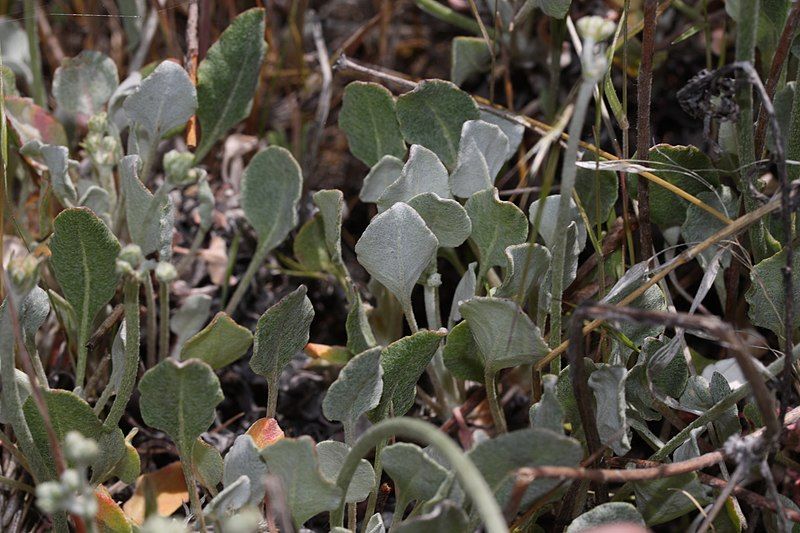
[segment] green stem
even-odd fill
[[[206,236],[209,228],[200,227],[194,237],[188,252],[180,261],[177,266],[177,270],[179,274],[186,272],[191,264],[195,259]]]
[[[251,260],[246,271],[238,283],[237,287],[226,306],[225,311],[229,315],[233,314],[244,295],[249,290],[249,286],[259,269],[266,259],[270,251],[268,248],[261,243],[259,243],[254,255]]]
[[[81,324],[78,335],[77,358],[77,363],[75,383],[75,392],[81,396],[84,396],[82,391],[85,379],[85,374],[88,356],[88,349],[87,344],[89,335],[88,334],[88,325]]]
[[[461,14],[442,4],[434,0],[415,0],[416,5],[422,10],[432,16],[457,27],[475,34],[476,35],[481,35],[481,28],[477,22],[471,18]],[[494,28],[486,28],[488,36],[494,38]]]
[[[42,363],[41,358],[33,338],[25,339],[26,348],[31,357],[31,362],[40,384],[43,389],[48,390],[49,386],[48,380]]]
[[[275,418],[277,410],[279,375],[277,374],[274,376],[267,377],[267,383],[268,387],[267,394],[267,403],[266,418]]]
[[[453,377],[444,365],[441,345],[437,350],[428,366],[427,370],[437,396],[437,403],[445,407],[440,410],[442,415],[446,416],[450,410],[458,405],[458,395]],[[428,328],[435,331],[442,327],[439,305],[438,287],[425,285],[424,292],[425,309]]]
[[[503,410],[498,398],[495,380],[495,374],[492,370],[488,369],[485,372],[485,386],[488,404],[489,404],[491,414],[497,433],[507,433],[507,426]]]
[[[123,414],[134,389],[139,362],[140,340],[139,295],[139,281],[133,276],[129,276],[124,285],[125,327],[125,364],[118,390],[104,425],[109,428],[116,428]]]
[[[28,39],[28,45],[30,53],[31,68],[33,76],[32,94],[35,104],[47,110],[47,102],[43,79],[42,64],[36,16],[36,6],[37,2],[34,0],[24,0],[24,11],[25,27]]]
[[[156,365],[157,361],[156,357],[157,355],[157,320],[156,305],[153,285],[151,277],[148,273],[145,277],[144,285],[145,289],[146,313],[147,317],[146,328],[146,333],[147,341],[146,346],[147,368],[151,368]]]
[[[435,447],[450,464],[462,488],[471,501],[485,525],[487,533],[507,533],[508,528],[501,509],[498,504],[491,489],[475,465],[453,441],[432,424],[414,419],[400,417],[385,420],[377,424],[365,432],[346,457],[337,479],[337,484],[342,490],[342,497],[339,508],[331,513],[331,526],[342,526],[346,490],[349,486],[360,460],[365,457],[375,445],[393,436],[397,436],[415,440]]]
[[[374,463],[375,481],[373,489],[370,494],[368,499],[364,523],[362,529],[362,533],[366,531],[366,522],[375,512],[377,501],[377,497],[380,491],[381,480],[382,476],[382,468],[381,453],[388,443],[388,437],[380,440],[375,446],[375,456]]]
[[[197,485],[192,471],[191,454],[186,454],[181,448],[180,453],[180,461],[186,484],[189,494],[192,511],[198,521],[199,530],[204,533],[206,530],[205,522],[201,506],[197,492]]]
[[[159,304],[160,308],[159,335],[159,361],[165,360],[168,355],[170,340],[170,292],[169,283],[165,282],[159,282]]]
[[[575,183],[578,146],[589,103],[592,97],[596,80],[585,77],[582,81],[569,128],[569,139],[564,159],[564,167],[562,173],[559,207],[557,217],[556,228],[567,228],[570,216],[570,201]],[[550,345],[554,347],[559,345],[562,340],[561,326],[562,322],[561,310],[566,254],[566,238],[561,238],[556,240],[553,252],[553,258],[551,274],[550,337]],[[560,370],[560,363],[554,360],[552,371],[557,374]],[[591,42],[584,45],[590,46]]]
[[[417,333],[419,330],[418,324],[416,319],[410,299],[406,301],[401,302],[401,306],[405,317],[409,326],[410,330],[412,334]]]
[[[0,485],[3,485],[12,489],[16,489],[31,494],[35,494],[35,488],[32,486],[5,476],[0,476]]]

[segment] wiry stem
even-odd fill
[[[123,374],[113,403],[104,423],[105,427],[116,428],[123,414],[134,389],[139,362],[140,340],[139,297],[139,280],[134,276],[129,276],[124,286],[125,324],[125,354]]]

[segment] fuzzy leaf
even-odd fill
[[[35,335],[39,329],[45,322],[50,312],[50,302],[46,292],[37,285],[24,298],[19,307],[19,320],[26,345],[34,342]]]
[[[127,484],[133,484],[141,473],[141,459],[137,450],[127,439],[125,442],[125,452],[120,460],[115,466],[112,475],[119,478],[123,482]]]
[[[327,440],[316,444],[316,451],[319,459],[321,475],[331,482],[335,483],[342,466],[351,448],[342,442]],[[375,483],[375,473],[370,462],[361,459],[348,488],[345,500],[349,503],[361,502],[367,498]]]
[[[229,484],[212,499],[204,510],[204,514],[217,520],[229,516],[236,511],[248,504],[251,496],[251,480],[247,475],[242,475],[233,482]]]
[[[538,244],[525,243],[511,246],[506,249],[507,265],[502,284],[495,292],[495,296],[503,298],[515,298],[519,296],[526,300],[533,286],[545,287],[548,285],[543,282],[549,273],[550,267],[551,255],[548,249]]]
[[[52,254],[51,261],[55,276],[66,298],[76,313],[79,338],[83,341],[88,339],[92,324],[98,313],[114,296],[119,277],[116,271],[116,261],[120,248],[119,242],[104,223],[87,208],[73,208],[61,212],[54,221],[54,232],[50,245]]]
[[[548,353],[549,349],[544,341],[538,328],[514,301],[505,299],[481,297],[476,297],[461,305],[460,310],[469,325],[484,361],[485,367],[493,372],[522,364],[532,364]]]
[[[327,272],[333,269],[331,259],[328,253],[325,237],[324,223],[321,214],[317,213],[305,223],[301,227],[297,233],[293,241],[293,252],[295,257],[302,267],[309,271],[320,272]]]
[[[422,502],[432,499],[436,494],[440,485],[444,482],[449,472],[425,454],[419,446],[409,443],[397,443],[384,448],[380,455],[383,467],[387,473],[394,481],[399,498],[407,502],[413,501]]]
[[[492,188],[476,193],[469,198],[464,206],[472,222],[472,232],[471,237],[478,249],[480,257],[480,267],[477,279],[483,279],[490,268],[494,266],[507,267],[507,261],[505,251],[508,246],[524,243],[528,235],[528,221],[523,212],[513,203],[499,200],[497,189]]]
[[[388,187],[394,183],[399,178],[404,166],[403,161],[393,156],[388,155],[382,157],[370,170],[364,180],[359,195],[362,202],[377,203]]]
[[[625,455],[631,448],[629,432],[627,425],[625,387],[625,379],[627,375],[626,367],[603,365],[592,373],[588,380],[589,387],[593,390],[597,406],[595,414],[599,436],[602,443],[608,446],[618,455]]]
[[[280,244],[298,223],[297,207],[303,182],[302,174],[299,166],[289,151],[281,147],[271,146],[253,156],[242,177],[241,204],[249,223],[254,227],[259,239],[258,247],[270,250]]]
[[[183,303],[180,308],[173,313],[170,322],[170,329],[177,337],[173,351],[173,353],[176,357],[185,342],[200,331],[205,323],[209,314],[212,301],[208,295],[202,294],[192,294]]]
[[[437,156],[431,151],[421,145],[412,145],[408,159],[404,166],[398,179],[390,185],[380,197],[378,201],[378,208],[381,213],[398,202],[407,202],[415,196],[425,193],[434,193],[443,198],[451,198],[450,189],[447,170]]]
[[[92,472],[92,482],[99,483],[107,479],[125,452],[125,442],[121,429],[105,427],[85,401],[72,392],[58,389],[41,390],[48,408],[51,424],[60,443],[69,431],[79,431],[84,437],[94,439],[100,448],[100,452],[90,465]],[[36,446],[44,459],[49,473],[52,479],[56,478],[56,469],[43,419],[33,398],[29,398],[22,407]]]
[[[360,353],[374,347],[377,343],[368,319],[364,305],[357,291],[354,300],[346,319],[347,347],[351,353]]]
[[[445,335],[445,330],[436,331],[422,330],[413,335],[402,338],[383,349],[381,356],[381,365],[383,369],[383,391],[380,404],[370,413],[373,420],[385,418],[391,411],[394,416],[403,416],[413,405],[416,394],[416,384],[438,348],[441,340]]]
[[[264,449],[262,454],[270,474],[278,477],[282,483],[286,500],[297,528],[309,519],[320,512],[329,511],[339,506],[342,491],[332,482],[326,479],[320,471],[313,441],[310,437],[304,436],[297,439],[283,439]]]
[[[383,86],[373,83],[356,81],[347,85],[344,92],[339,118],[339,126],[347,137],[351,153],[371,168],[386,155],[401,158],[405,155],[406,147],[399,126],[395,110],[395,103],[392,94]]]
[[[223,395],[217,378],[210,366],[199,360],[177,362],[171,359],[166,359],[146,372],[139,383],[141,413],[145,423],[168,434],[176,444],[182,455],[190,454],[195,441],[210,425],[214,419],[216,406],[222,401]]]
[[[216,141],[220,139],[229,129],[249,115],[252,100],[259,78],[261,63],[266,51],[266,44],[264,40],[265,24],[265,11],[261,8],[254,8],[246,11],[237,16],[214,44],[209,49],[205,58],[198,67],[197,78],[198,117],[202,135],[196,151],[196,161],[202,160]]]
[[[556,395],[556,387],[557,377],[551,374],[542,376],[542,380],[543,390],[541,400],[537,403],[531,406],[529,412],[530,424],[533,429],[548,429],[560,434],[564,434],[563,422],[564,416],[563,411]]]
[[[309,339],[309,329],[314,316],[313,306],[306,295],[308,289],[302,285],[270,308],[261,316],[256,326],[253,353],[250,362],[251,369],[256,373],[270,379],[276,379],[295,354],[303,349]]]
[[[226,488],[236,482],[242,475],[247,476],[250,480],[248,505],[258,505],[263,499],[266,492],[266,479],[268,472],[267,467],[260,455],[260,450],[251,437],[245,434],[237,437],[233,445],[227,453],[224,460],[224,468],[223,483]]]
[[[216,486],[222,481],[223,475],[223,460],[221,454],[215,447],[199,438],[194,443],[192,451],[192,466],[198,481],[205,487],[209,489],[216,489]]]
[[[57,68],[54,75],[52,91],[57,104],[58,111],[79,122],[85,122],[93,115],[102,110],[103,106],[107,103],[119,84],[118,71],[113,60],[101,52],[90,50],[85,50],[75,57],[62,60],[61,66]]]
[[[196,358],[208,363],[214,369],[219,369],[232,363],[246,353],[253,341],[253,336],[248,329],[239,325],[227,314],[219,312],[205,328],[196,334],[183,344],[180,354],[180,360]]]
[[[380,513],[375,513],[369,520],[367,524],[365,529],[365,533],[385,533],[386,530],[384,524],[383,519]]]
[[[419,144],[433,151],[448,168],[453,168],[457,157],[461,130],[465,121],[479,119],[478,108],[471,96],[452,83],[440,80],[424,80],[413,90],[399,97],[396,106],[397,115],[403,136],[409,144]]]
[[[335,264],[343,265],[341,243],[341,233],[344,205],[343,193],[339,190],[322,190],[317,192],[313,196],[313,200],[319,209],[323,224],[325,242],[327,249],[329,255]]]
[[[784,307],[787,294],[784,286],[782,270],[786,264],[786,250],[784,249],[778,253],[758,263],[751,271],[750,276],[752,283],[745,296],[749,306],[748,314],[753,325],[766,328],[783,337],[785,329]],[[794,293],[792,297],[796,307],[800,299],[800,269],[792,268],[792,277]],[[795,246],[792,264],[800,264],[800,249]],[[800,325],[800,315],[795,312],[794,327]]]
[[[644,520],[638,510],[632,504],[621,502],[610,502],[599,505],[579,516],[571,522],[565,533],[580,533],[604,526],[621,523],[637,524],[643,527],[645,526]]]
[[[434,258],[438,244],[436,237],[428,228],[422,218],[415,210],[405,203],[397,203],[388,210],[373,218],[357,243],[355,249],[359,263],[379,282],[387,288],[406,308],[410,306],[412,291],[418,279]]]
[[[67,145],[68,141],[64,126],[44,109],[38,106],[29,98],[14,96],[5,96],[5,111],[9,124],[19,140],[19,145],[22,146],[34,139],[45,144],[60,145]]]
[[[69,152],[67,146],[46,145],[41,146],[41,155],[45,165],[47,165],[53,190],[62,205],[66,207],[73,207],[78,201],[77,192],[68,173],[69,163]]]
[[[120,163],[120,174],[121,186],[124,190],[127,224],[133,242],[140,246],[143,254],[148,255],[160,249],[162,234],[165,230],[164,225],[169,223],[165,216],[171,209],[171,203],[167,194],[161,194],[156,196],[148,190],[141,180],[139,174],[140,159],[138,155],[130,155],[124,157]],[[173,226],[169,224],[169,232]]]
[[[451,501],[445,500],[438,505],[431,511],[421,515],[410,517],[402,522],[396,529],[397,533],[437,533],[445,531],[452,532],[469,530],[468,518],[464,511]]]
[[[546,197],[541,200],[538,199],[532,203],[529,209],[529,217],[532,225],[536,224],[537,213],[541,206],[542,212],[540,221],[538,231],[548,249],[553,250],[557,240],[563,238],[564,232],[564,228],[558,227],[557,222],[560,198],[560,194],[555,194]],[[577,225],[578,231],[578,251],[582,250],[585,244],[587,235],[586,230],[576,204],[573,199],[570,199],[570,217],[567,222],[573,222]]]
[[[408,205],[415,209],[436,237],[440,247],[458,247],[469,237],[472,228],[470,220],[464,208],[454,200],[441,198],[434,193],[424,193],[416,196],[408,201]]]
[[[467,81],[475,77],[488,71],[491,65],[491,51],[485,40],[481,37],[462,37],[455,37],[452,42],[451,72],[450,77],[452,82],[460,87]]]
[[[373,348],[355,356],[342,370],[337,379],[329,388],[322,404],[323,413],[328,420],[342,422],[348,432],[353,429],[358,418],[368,411],[376,407],[380,401],[383,388],[382,376],[383,372],[380,364],[381,348]]]
[[[493,187],[496,177],[506,160],[509,146],[508,138],[498,126],[479,120],[472,120],[464,123],[461,133],[457,164],[450,178],[451,187],[454,195],[460,198],[468,198],[477,192]]]
[[[484,379],[484,362],[480,355],[480,351],[467,321],[461,321],[449,331],[443,353],[444,364],[453,375],[460,379],[474,381],[482,383]]]
[[[498,126],[506,136],[509,142],[508,151],[505,160],[508,160],[516,153],[521,142],[525,131],[525,127],[521,121],[517,119],[514,120],[485,109],[480,111],[480,120]]]

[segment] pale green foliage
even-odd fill
[[[419,145],[411,145],[409,157],[396,181],[389,185],[378,200],[379,211],[384,211],[398,202],[407,202],[417,195],[427,193],[434,193],[443,198],[451,198],[447,170],[437,156],[431,150]]]
[[[471,222],[465,209],[455,200],[439,197],[436,193],[431,192],[416,195],[407,202],[422,218],[428,227],[437,239],[440,247],[458,247],[470,236],[472,228]]]
[[[427,456],[419,446],[409,443],[396,443],[384,449],[381,454],[383,466],[389,476],[394,480],[399,500],[407,503],[413,501],[422,502],[432,499],[447,476],[447,472],[443,467]]]
[[[327,440],[316,444],[316,450],[319,460],[321,473],[324,478],[335,483],[342,466],[350,449],[346,444],[337,441]],[[375,482],[375,472],[370,463],[362,459],[359,463],[348,488],[345,500],[349,503],[357,503],[366,499]]]
[[[628,503],[618,502],[609,502],[600,505],[594,508],[574,519],[567,529],[565,533],[581,533],[585,531],[589,531],[602,526],[607,525],[624,522],[630,524],[637,524],[644,526],[644,521],[641,515],[634,506]]]
[[[528,235],[528,221],[523,212],[513,203],[499,200],[497,189],[492,188],[473,194],[466,203],[465,208],[472,223],[472,231],[471,238],[477,247],[480,255],[480,266],[478,278],[483,279],[490,268],[497,266],[504,267],[508,264],[505,252],[507,247],[525,242]]]
[[[208,325],[185,342],[181,349],[180,356],[181,360],[196,358],[208,363],[214,369],[218,369],[231,364],[247,352],[253,341],[253,336],[249,330],[239,325],[227,314],[219,312]]]
[[[359,197],[363,202],[377,203],[380,198],[386,189],[399,178],[404,166],[403,161],[391,155],[386,155],[381,158],[370,170],[365,178],[360,192]]]
[[[246,476],[249,480],[249,496],[246,502],[251,505],[256,505],[263,500],[266,490],[266,482],[267,468],[253,439],[248,435],[244,434],[237,437],[234,443],[225,456],[224,463],[223,483],[226,488],[234,484],[242,476]]]
[[[481,120],[471,120],[464,123],[461,132],[457,164],[450,178],[451,187],[454,195],[460,198],[468,198],[477,192],[494,187],[495,180],[500,170],[507,159],[509,148],[509,140],[503,131],[497,126]]]
[[[368,166],[372,167],[385,156],[403,157],[407,149],[400,130],[395,110],[394,98],[388,90],[382,86],[374,83],[354,82],[347,85],[344,92],[341,110],[339,114],[339,127],[343,130],[347,137],[351,153],[362,161]]]
[[[593,390],[596,401],[595,415],[600,439],[603,444],[609,446],[618,455],[624,455],[629,451],[631,446],[628,432],[626,412],[625,379],[627,374],[626,367],[605,365],[593,372],[588,380],[589,387]]]
[[[490,68],[491,62],[491,53],[489,47],[484,39],[480,37],[469,37],[461,36],[453,39],[452,43],[451,60],[451,69],[450,78],[453,83],[460,86],[474,77],[485,72]]]
[[[85,122],[91,116],[102,110],[119,84],[117,68],[114,62],[107,56],[98,51],[86,50],[75,57],[64,59],[61,65],[55,72],[53,80],[53,93],[59,110],[72,120]]]
[[[313,200],[319,209],[323,224],[324,239],[328,254],[335,264],[339,265],[343,264],[341,244],[341,231],[344,207],[344,201],[342,192],[338,190],[323,190],[316,192],[313,196]]]
[[[382,376],[383,372],[380,365],[381,350],[377,347],[361,353],[350,360],[340,373],[338,378],[329,388],[322,404],[323,414],[330,420],[343,422],[346,432],[351,432],[357,419],[366,412],[376,407],[380,401],[383,388]]]
[[[745,296],[747,301],[750,305],[748,314],[753,324],[762,327],[769,329],[781,336],[784,334],[784,299],[788,296],[785,289],[782,270],[786,263],[786,250],[782,251],[756,264],[750,273],[751,285]],[[794,292],[791,296],[796,304],[800,299],[800,269],[792,268],[792,275]],[[800,249],[795,247],[793,261],[796,265],[800,259]],[[794,328],[800,324],[800,314],[795,313]]]

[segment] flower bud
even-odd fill
[[[584,16],[577,21],[576,26],[581,37],[585,40],[590,40],[594,43],[599,43],[604,41],[613,35],[616,27],[614,23],[599,16]]]
[[[64,437],[64,452],[66,457],[71,463],[82,466],[87,465],[93,461],[99,455],[99,448],[97,444],[93,439],[84,437],[79,431],[71,431]]]
[[[176,269],[172,264],[168,262],[163,261],[158,263],[155,270],[155,275],[159,282],[164,283],[169,283],[173,281],[178,278],[178,273]]]
[[[164,155],[163,163],[167,182],[176,187],[184,186],[193,183],[197,180],[198,176],[197,172],[192,172],[192,166],[194,163],[194,154],[187,152],[179,152],[175,150],[171,150]]]
[[[119,253],[117,261],[118,267],[120,262],[128,264],[131,269],[137,269],[144,259],[141,249],[137,244],[129,244],[122,248]]]

